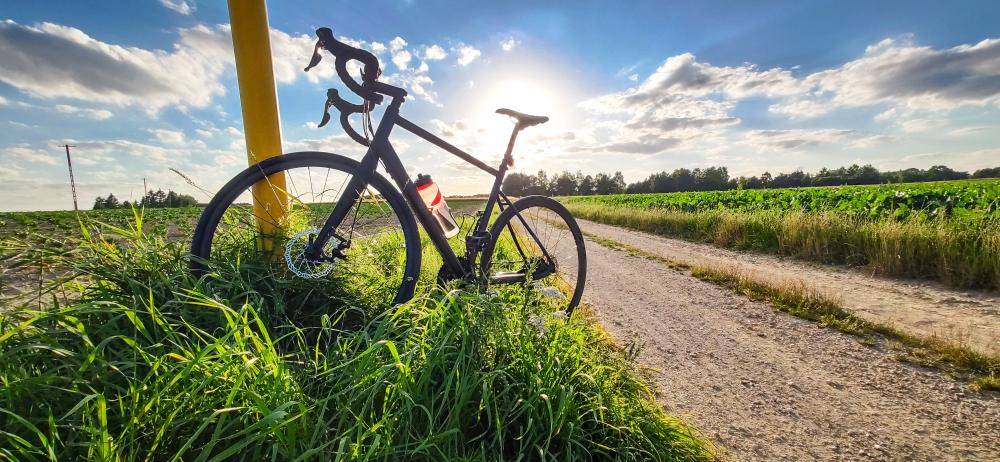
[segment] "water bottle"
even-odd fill
[[[436,183],[434,183],[429,175],[418,174],[415,184],[418,192],[427,208],[431,214],[439,223],[447,238],[451,238],[458,234],[459,227]]]

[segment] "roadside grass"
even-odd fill
[[[213,266],[209,275],[197,280],[187,271],[186,242],[170,242],[144,231],[141,214],[130,227],[86,227],[76,250],[52,263],[74,277],[48,293],[42,309],[19,305],[0,316],[0,460],[85,459],[114,460],[712,460],[714,449],[691,428],[665,413],[655,401],[647,375],[584,311],[568,320],[552,312],[551,301],[529,287],[509,286],[484,290],[468,287],[423,285],[414,301],[396,306],[371,304],[372,294],[293,277],[265,261],[235,260]]]
[[[887,218],[872,219],[836,212],[785,212],[775,211],[737,212],[722,210],[691,212],[657,209],[643,209],[573,201],[570,197],[563,202],[576,217],[617,226],[734,249],[781,254],[824,263],[863,266],[880,275],[937,280],[952,287],[1000,290],[1000,222],[994,219],[957,220],[912,219],[901,221]]]
[[[846,310],[835,300],[817,292],[800,283],[785,281],[777,281],[753,276],[729,266],[695,264],[663,257],[640,248],[587,233],[588,239],[604,246],[640,257],[660,262],[675,270],[687,273],[694,277],[728,288],[752,300],[765,302],[781,311],[860,338],[864,344],[871,346],[883,346],[897,352],[896,358],[902,361],[938,369],[964,380],[969,380],[975,389],[1000,391],[1000,357],[983,354],[955,342],[939,337],[917,336],[888,325],[872,322],[859,317]]]

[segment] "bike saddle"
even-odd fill
[[[529,115],[505,108],[500,108],[495,111],[496,113],[508,116],[514,118],[518,121],[518,125],[524,128],[545,123],[550,119],[546,116],[541,116]]]

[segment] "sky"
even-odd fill
[[[516,171],[622,172],[629,183],[661,170],[725,165],[733,177],[869,163],[884,171],[944,164],[963,171],[1000,166],[1000,1],[806,1],[494,2],[271,0],[268,9],[284,152],[323,151],[361,158],[365,149],[347,138],[336,121],[318,129],[327,87],[352,97],[335,76],[330,57],[305,74],[317,27],[331,27],[339,40],[374,51],[383,66],[383,81],[404,87],[410,94],[401,114],[491,164],[498,163],[511,128],[509,118],[492,113],[499,106],[551,117],[551,122],[525,130],[515,147]],[[145,0],[88,2],[3,0],[0,13],[0,210],[56,210],[73,208],[63,144],[73,144],[73,164],[81,207],[89,208],[96,196],[110,193],[130,201],[142,196],[144,178],[149,188],[181,191],[204,201],[247,164],[227,5],[221,0]],[[411,175],[431,173],[446,195],[488,193],[489,176],[398,128],[390,139]]]

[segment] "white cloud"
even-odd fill
[[[150,131],[159,142],[170,145],[183,145],[186,141],[183,132],[174,130],[162,129],[151,129]]]
[[[59,165],[57,158],[53,154],[41,149],[36,149],[27,144],[17,144],[0,150],[0,158],[6,164],[12,162],[16,163],[20,162],[39,163],[51,165]]]
[[[354,157],[361,157],[365,152],[365,147],[359,144],[346,135],[332,135],[327,137],[316,139],[283,140],[283,149],[285,153],[304,151],[334,152],[344,155],[351,155]],[[394,140],[393,144],[395,147],[396,143]]]
[[[184,0],[159,0],[161,5],[178,13],[182,15],[190,15],[194,10],[193,2],[189,3]]]
[[[412,58],[412,54],[406,50],[407,42],[401,37],[398,36],[391,40],[389,46],[392,58],[392,61],[399,70],[406,70],[410,61]]]
[[[755,130],[747,133],[746,138],[752,145],[763,148],[795,149],[812,146],[820,143],[835,142],[841,142],[856,134],[853,130],[824,129],[814,130],[790,129],[792,130]]]
[[[458,54],[457,63],[462,66],[467,66],[479,57],[481,56],[481,51],[472,46],[461,44],[453,50]]]
[[[409,44],[406,40],[401,37],[397,36],[390,41],[389,46],[391,51],[398,51],[403,49]]]
[[[406,70],[410,61],[411,61],[412,56],[410,52],[405,50],[402,50],[392,53],[392,61],[397,68],[401,70]]]
[[[166,106],[205,107],[211,103],[212,98],[226,91],[219,78],[233,61],[228,26],[198,26],[178,30],[178,39],[170,52],[115,45],[97,40],[76,28],[47,23],[27,26],[5,19],[0,25],[0,76],[0,80],[37,98],[67,98],[119,106],[138,106],[153,114]]]
[[[424,49],[423,59],[430,61],[435,61],[444,59],[447,57],[447,53],[444,48],[438,45],[434,44]]]
[[[982,133],[988,129],[988,127],[980,126],[971,126],[967,127],[964,127],[952,130],[946,133],[947,136],[956,137],[963,137],[978,133]]]
[[[0,106],[8,105],[9,104],[7,99],[2,96],[0,96]]]
[[[503,51],[510,51],[516,46],[521,43],[513,38],[508,38],[501,41],[500,46]]]
[[[82,108],[70,105],[60,104],[53,107],[57,112],[74,115],[100,121],[108,119],[112,117],[113,113],[107,110],[101,109]]]
[[[1000,103],[1000,39],[988,39],[972,45],[967,44],[945,49],[917,46],[909,39],[887,39],[868,47],[862,57],[837,68],[815,73],[801,80],[809,88],[798,97],[771,107],[773,111],[796,116],[810,117],[824,114],[839,108],[889,104],[908,111],[918,110],[931,111],[949,110],[962,105],[995,105]],[[887,120],[892,113],[885,113],[876,120]]]
[[[924,132],[945,125],[945,120],[936,119],[916,118],[918,119],[911,119],[900,122],[900,126],[905,133],[913,133]]]

